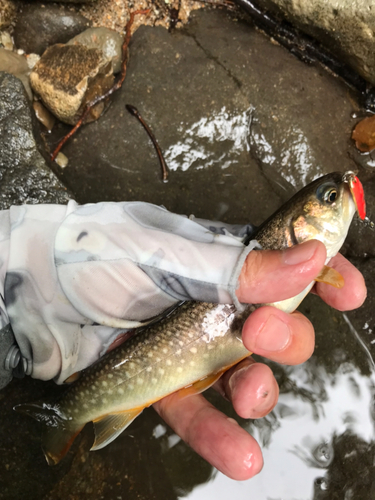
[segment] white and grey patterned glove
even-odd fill
[[[241,268],[249,252],[258,244],[254,241],[247,247],[242,244],[243,237],[251,235],[252,226],[233,226],[190,218],[168,212],[165,208],[141,202],[102,203],[79,206],[73,200],[66,205],[30,205],[16,206],[0,213],[0,331],[10,324],[23,358],[23,366],[26,373],[43,380],[54,379],[60,384],[72,374],[85,368],[97,360],[123,331],[146,323],[182,300],[195,300],[238,304],[235,293]],[[0,351],[0,362],[5,353]]]

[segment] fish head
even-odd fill
[[[333,257],[339,250],[344,242],[354,215],[357,210],[357,201],[353,192],[353,183],[361,183],[352,171],[346,173],[334,172],[317,179],[297,194],[298,199],[294,201],[295,211],[290,220],[290,239],[294,244],[303,242],[312,239],[320,240],[327,248],[327,258]]]

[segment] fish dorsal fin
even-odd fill
[[[326,266],[324,266],[316,279],[315,277],[315,281],[320,282],[334,286],[336,288],[342,288],[344,285],[344,279],[340,273],[334,269],[330,267]]]
[[[133,421],[138,415],[142,412],[143,408],[119,413],[107,415],[93,422],[94,424],[95,436],[95,440],[93,445],[91,451],[103,448],[117,438]]]

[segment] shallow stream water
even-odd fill
[[[247,23],[222,12],[197,12],[187,28],[169,33],[161,28],[139,28],[130,47],[130,63],[124,88],[115,95],[111,106],[100,120],[85,127],[63,148],[70,161],[64,171],[55,165],[55,171],[81,203],[108,200],[144,200],[166,206],[169,210],[227,222],[259,224],[296,191],[317,176],[335,170],[345,171],[354,167],[351,156],[366,164],[366,157],[359,158],[350,141],[350,132],[355,123],[353,112],[358,113],[357,96],[340,81],[317,66],[306,66]],[[300,307],[316,328],[316,348],[312,359],[298,367],[284,367],[271,363],[281,389],[279,404],[269,416],[254,422],[238,419],[230,405],[211,390],[206,397],[260,440],[264,452],[265,468],[255,479],[239,483],[224,477],[199,457],[169,429],[151,408],[145,411],[124,434],[104,450],[88,452],[93,436],[89,425],[63,462],[56,467],[48,468],[39,446],[41,429],[37,423],[11,411],[13,404],[54,397],[62,390],[54,385],[30,380],[15,381],[0,394],[3,407],[0,417],[0,449],[1,453],[0,498],[9,499],[160,499],[271,500],[365,500],[375,498],[374,393],[375,382],[374,363],[375,324],[374,319],[374,263],[375,233],[355,222],[344,250],[365,275],[369,289],[368,301],[358,312],[345,314],[332,310],[312,295]],[[157,157],[142,127],[125,109],[125,104],[136,105],[158,138],[170,170],[169,183],[162,183]],[[369,164],[359,172],[368,198],[370,218],[374,212],[375,180]],[[61,125],[47,138],[52,148],[67,129]]]

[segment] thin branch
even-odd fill
[[[158,156],[159,160],[162,170],[162,176],[163,182],[168,182],[168,169],[165,161],[160,147],[155,137],[150,128],[142,117],[137,109],[133,106],[128,104],[126,107],[129,112],[138,119],[145,129],[151,140],[152,141]]]

